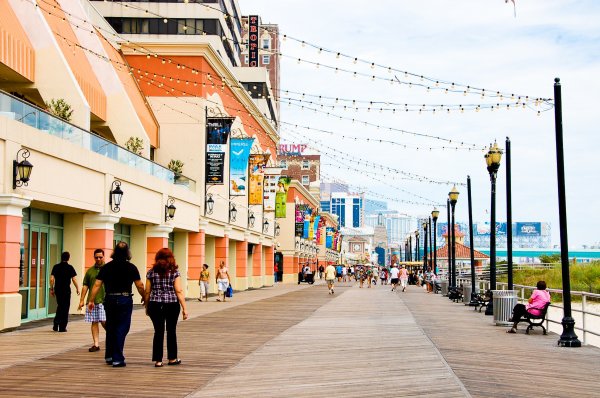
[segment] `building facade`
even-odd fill
[[[309,148],[307,144],[297,144],[281,143],[278,149],[278,157],[279,166],[283,169],[282,173],[298,181],[307,188],[312,185],[319,184],[320,178],[320,154]]]

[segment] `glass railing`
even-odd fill
[[[0,116],[8,117],[35,128],[41,131],[61,138],[74,144],[152,175],[162,180],[175,183],[175,176],[171,170],[123,148],[105,139],[62,120],[50,114],[7,93],[0,91]],[[191,189],[192,184],[188,183],[183,185]]]

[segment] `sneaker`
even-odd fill
[[[113,368],[118,367],[126,367],[126,363],[124,362],[113,362],[112,365]]]
[[[94,346],[92,346],[87,350],[90,352],[96,352],[100,350],[100,347],[98,346],[92,345]]]

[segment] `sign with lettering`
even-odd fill
[[[258,61],[259,61],[259,15],[249,15],[249,33],[248,37],[249,39],[248,46],[249,56],[248,67],[258,67],[259,65]]]
[[[212,118],[208,117],[206,123],[206,158],[205,162],[206,184],[223,184],[224,180],[224,169],[225,155],[227,148],[227,142],[228,138],[234,118],[228,117]]]
[[[230,143],[230,196],[238,196],[245,195],[247,189],[248,167],[248,162],[254,138],[231,138]]]
[[[541,222],[516,222],[516,236],[541,236]]]
[[[305,151],[308,147],[308,144],[280,144],[279,147],[278,152],[280,155],[287,156],[299,156],[303,155]]]

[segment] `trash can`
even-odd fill
[[[515,290],[493,290],[493,319],[494,323],[498,326],[507,326],[511,324],[509,321],[512,315],[512,311],[518,300]]]
[[[471,299],[472,288],[470,284],[464,283],[463,286],[463,303],[468,304],[470,303]]]
[[[448,280],[441,280],[441,292],[442,296],[447,296],[448,294],[448,284],[449,286]]]

